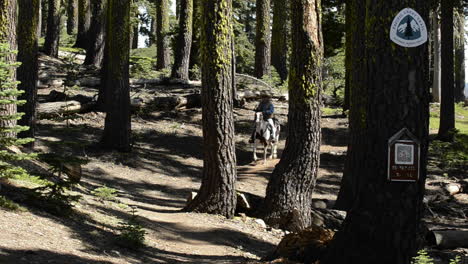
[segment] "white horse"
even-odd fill
[[[256,153],[257,147],[257,143],[262,143],[264,152],[264,162],[266,164],[268,147],[270,147],[271,151],[269,158],[272,159],[277,158],[277,144],[279,139],[280,131],[280,126],[279,122],[274,118],[273,121],[275,128],[275,138],[272,137],[272,132],[270,128],[269,130],[270,123],[264,120],[262,112],[256,112],[255,117],[255,130],[253,146],[253,158],[255,162],[258,159]]]

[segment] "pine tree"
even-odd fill
[[[271,56],[270,51],[271,39],[270,32],[271,34],[270,25],[271,27],[270,18],[270,0],[257,0],[256,11],[256,26],[255,49],[255,75],[257,78],[261,78],[265,75],[269,74],[271,62]]]
[[[75,47],[86,49],[88,44],[88,40],[89,36],[88,37],[91,21],[91,13],[90,0],[78,0],[78,29],[76,42],[74,46]]]
[[[161,70],[166,69],[169,65],[170,61],[169,46],[169,4],[168,0],[158,0],[156,3],[157,30],[157,36],[156,40],[157,46],[157,62],[156,69]]]
[[[189,63],[191,47],[192,39],[192,28],[193,6],[193,0],[180,0],[179,32],[177,38],[177,42],[176,46],[174,63],[171,74],[172,78],[180,79],[185,81],[189,81]]]
[[[289,34],[287,29],[289,21],[288,6],[287,8],[288,2],[284,0],[273,0],[273,21],[272,30],[271,53],[271,62],[274,67],[278,73],[282,81],[286,80],[288,74],[287,63],[288,41],[288,34]]]
[[[78,13],[78,4],[77,0],[68,0],[67,5],[67,34],[72,35],[75,33],[76,33]]]
[[[86,51],[86,57],[83,65],[93,65],[99,68],[101,67],[104,55],[105,36],[106,16],[106,4],[107,0],[93,0],[91,4],[92,13],[91,26],[90,25],[89,35],[92,40],[88,47]]]
[[[61,0],[49,0],[48,11],[47,29],[45,41],[44,46],[44,53],[52,57],[58,57],[59,46],[60,32],[60,22],[61,16],[60,12],[61,4]]]
[[[292,40],[289,79],[289,96],[288,135],[285,148],[280,161],[276,166],[270,178],[267,188],[263,213],[264,219],[269,225],[285,229],[295,230],[309,226],[312,222],[310,211],[312,206],[311,196],[315,185],[319,165],[320,143],[320,101],[322,89],[321,68],[323,61],[323,46],[320,17],[320,0],[305,1],[299,0],[292,0],[290,9],[291,19],[291,36]],[[297,217],[292,222],[291,217]]]

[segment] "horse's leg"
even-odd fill
[[[276,159],[277,157],[277,143],[273,143],[275,144],[272,144],[272,160],[273,158]]]
[[[267,158],[268,143],[264,143],[264,149],[263,147],[264,153],[264,164],[266,164]]]
[[[274,155],[274,148],[275,144],[272,142],[271,141],[268,145],[270,148],[270,152],[269,159],[273,159]]]
[[[257,142],[255,138],[254,137],[253,148],[253,160],[256,161],[257,161],[258,158],[257,157],[256,152]]]

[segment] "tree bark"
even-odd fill
[[[344,94],[343,111],[349,110],[350,106],[350,77],[352,69],[351,64],[353,58],[351,54],[353,47],[352,41],[352,37],[353,29],[358,26],[353,24],[353,12],[356,10],[352,10],[353,0],[345,0],[345,31],[346,29],[345,36],[346,39],[345,44],[345,85]],[[363,18],[359,20],[363,20]]]
[[[88,45],[84,65],[93,65],[98,68],[102,67],[102,63],[104,55],[105,37],[106,17],[106,0],[93,0],[91,6],[93,14],[89,33],[90,39],[94,40]]]
[[[186,206],[185,210],[223,215],[228,218],[233,218],[236,206],[236,163],[234,131],[232,80],[232,49],[231,45],[232,39],[232,0],[204,0],[203,5],[203,13],[202,17],[203,23],[201,39],[202,65],[202,102],[203,108],[202,112],[203,136],[203,160],[202,183],[197,196]]]
[[[17,60],[22,63],[17,69],[17,79],[20,83],[17,88],[25,92],[17,99],[26,100],[26,104],[18,106],[18,112],[24,113],[24,116],[18,121],[18,125],[30,127],[28,131],[19,132],[18,137],[23,138],[35,138],[36,108],[38,70],[37,51],[38,53],[37,31],[39,20],[40,0],[19,0],[19,7],[18,20],[23,22],[18,24],[17,32],[18,48],[18,53]],[[31,142],[31,147],[33,146]]]
[[[78,30],[76,42],[74,46],[80,48],[87,49],[88,41],[89,35],[88,37],[91,21],[91,15],[90,0],[78,0]]]
[[[320,0],[307,1],[291,0],[291,27],[292,47],[289,78],[289,94],[288,135],[285,148],[280,161],[273,171],[267,188],[263,213],[266,223],[272,226],[295,231],[309,226],[312,221],[310,213],[312,205],[311,197],[315,184],[319,165],[320,143],[320,101],[322,89],[321,76],[321,69],[323,54],[323,45],[320,20]],[[296,215],[298,219],[291,220],[291,215]]]
[[[349,100],[349,134],[350,134],[344,172],[339,192],[335,206],[336,209],[341,210],[348,211],[351,207],[357,195],[357,189],[360,171],[356,164],[363,162],[362,151],[354,149],[354,146],[362,144],[366,139],[363,132],[366,130],[366,121],[362,115],[366,110],[366,95],[365,85],[366,65],[364,60],[365,52],[365,32],[361,29],[365,27],[365,10],[357,0],[348,0],[346,6],[347,23],[353,25],[347,28],[346,55],[346,78]]]
[[[177,39],[177,47],[175,52],[175,56],[174,63],[172,70],[172,78],[184,80],[189,81],[189,63],[191,47],[192,39],[192,28],[193,6],[193,0],[180,0],[180,6],[179,27],[179,31]]]
[[[341,228],[332,241],[325,258],[320,261],[321,264],[356,263],[409,264],[420,245],[419,235],[423,213],[423,199],[426,175],[429,115],[428,48],[426,44],[413,48],[404,48],[390,41],[388,35],[388,21],[392,21],[395,15],[410,4],[421,16],[426,23],[429,21],[429,8],[425,0],[414,0],[409,2],[405,0],[391,1],[379,0],[381,1],[367,1],[367,5],[361,8],[366,10],[365,30],[366,46],[364,62],[367,67],[363,69],[366,73],[364,89],[365,93],[359,95],[366,99],[361,117],[366,126],[362,133],[363,141],[348,146],[356,152],[362,152],[361,161],[355,164],[353,170],[358,172],[357,196]],[[406,127],[420,141],[419,178],[416,182],[395,182],[387,180],[388,140],[397,132]]]
[[[434,55],[434,68],[432,88],[432,96],[433,102],[440,102],[441,94],[441,63],[440,40],[440,25],[438,15],[438,11],[436,10],[432,19],[433,21],[433,37],[434,45],[433,43],[434,49],[433,51]]]
[[[457,9],[456,24],[457,32],[455,35],[455,55],[454,60],[455,66],[455,102],[463,102],[465,99],[464,91],[465,87],[465,17],[463,13],[463,9]]]
[[[437,139],[444,141],[453,141],[455,125],[454,93],[454,42],[453,38],[454,28],[454,0],[445,0],[441,2],[441,80],[442,88],[441,93],[440,124]]]
[[[72,35],[76,33],[77,26],[78,10],[78,4],[77,0],[68,0],[67,11],[67,33],[68,35]]]
[[[131,48],[133,49],[137,49],[138,47],[139,36],[139,32],[138,23],[133,27],[132,31],[133,37],[132,35]]]
[[[271,64],[270,43],[271,45],[270,26],[270,0],[257,0],[256,13],[256,26],[255,49],[255,77],[260,78],[260,79],[265,75],[269,74],[269,68]]]
[[[60,29],[60,18],[61,20],[60,10],[61,0],[49,0],[48,12],[47,31],[44,46],[44,53],[49,56],[57,58],[59,49]]]
[[[272,30],[271,53],[271,63],[275,68],[279,75],[282,81],[286,81],[288,73],[287,64],[288,40],[288,31],[287,27],[289,22],[288,11],[287,5],[285,0],[273,0],[273,21]]]
[[[7,43],[11,50],[17,50],[16,31],[16,25],[17,19],[16,15],[17,9],[17,0],[0,0],[0,43]],[[0,111],[0,116],[3,117],[12,116],[16,115],[17,111],[17,104],[2,104]],[[15,127],[17,123],[15,119],[8,120],[0,119],[0,130],[7,129]],[[13,52],[5,57],[4,60],[7,63],[14,63],[16,60],[16,56]],[[1,134],[6,137],[16,137],[16,132],[8,132],[2,131]],[[13,82],[16,78],[16,71],[12,71],[10,77]],[[7,99],[14,100],[15,98],[10,97],[0,97],[0,99]],[[0,87],[0,89],[4,90],[8,90],[10,88]]]
[[[161,0],[156,2],[157,26],[157,62],[156,69],[161,70],[166,69],[169,65],[170,61],[169,42],[169,35],[168,37],[169,29],[169,5],[168,0]]]
[[[47,29],[48,13],[48,5],[49,0],[41,0],[41,30],[40,28],[41,33],[41,37],[46,36]]]
[[[130,29],[130,4],[131,0],[108,0],[107,16],[105,54],[104,65],[102,76],[104,93],[104,98],[106,114],[104,131],[101,141],[101,146],[105,148],[126,152],[131,150],[131,126],[130,105],[129,82],[129,57],[130,49],[129,45]]]
[[[193,0],[193,6],[192,27],[192,39],[190,56],[189,63],[189,68],[191,69],[196,65],[200,66],[199,49],[200,51],[200,42],[201,20],[201,10],[200,1],[202,0]]]

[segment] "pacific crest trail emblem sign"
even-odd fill
[[[426,43],[428,38],[427,33],[427,28],[425,23],[421,16],[414,10],[410,8],[405,8],[397,14],[392,23],[390,33],[390,37],[392,41],[401,46],[406,47],[416,47]]]

